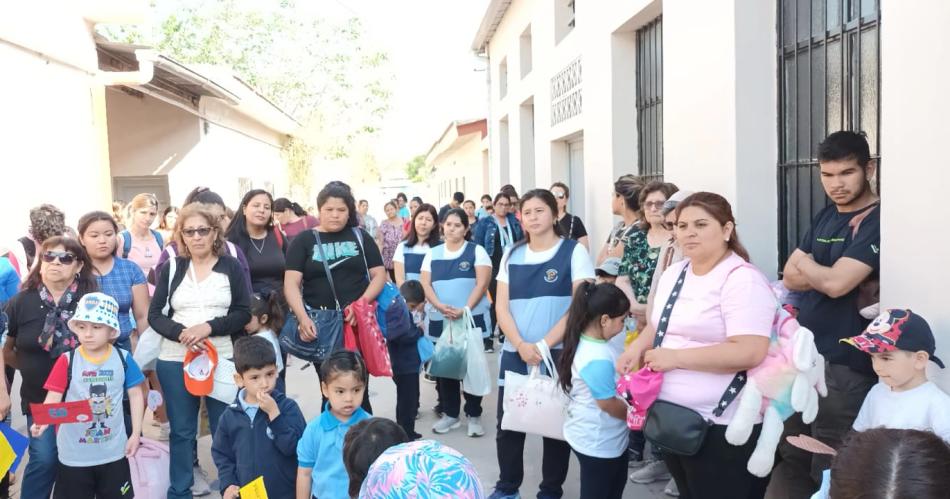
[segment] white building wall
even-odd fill
[[[946,262],[950,240],[950,234],[945,228],[948,212],[944,199],[950,189],[950,177],[942,150],[950,133],[950,104],[946,97],[945,83],[950,77],[950,32],[945,28],[950,20],[950,3],[943,0],[921,0],[916,2],[882,2],[881,22],[881,153],[884,164],[882,175],[881,293],[882,306],[888,308],[910,308],[927,319],[937,339],[937,354],[946,362],[950,361],[950,309],[947,305],[947,284],[950,280],[950,269]],[[950,372],[934,368],[931,374],[945,390],[950,391]]]

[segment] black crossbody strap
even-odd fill
[[[666,334],[669,325],[671,313],[674,305],[681,291],[689,268],[688,262],[684,267],[677,279],[673,287],[670,295],[662,312],[659,324],[657,328],[653,344],[653,348],[658,348],[661,344]],[[737,373],[723,394],[713,413],[716,417],[720,417],[726,409],[733,401],[745,385],[747,380],[746,371],[742,371]]]
[[[366,258],[365,251],[361,229],[354,227],[352,229],[358,241],[360,249],[361,254],[363,258],[366,271],[367,282],[371,282],[372,280],[369,271],[368,262]]]
[[[320,254],[331,289],[332,294],[333,294],[337,310],[341,310],[340,302],[339,302],[332,276],[332,272],[329,266],[323,247],[320,235],[318,229],[312,229],[316,239],[316,245]]]

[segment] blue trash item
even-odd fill
[[[434,346],[431,340],[424,336],[420,336],[417,341],[417,350],[420,358],[420,362],[424,364],[429,361],[432,357],[434,353]]]

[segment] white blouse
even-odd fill
[[[227,315],[231,304],[231,290],[228,275],[214,271],[201,282],[195,282],[191,266],[172,296],[170,302],[174,311],[172,319],[187,328],[215,318]],[[159,359],[164,361],[183,362],[187,349],[178,342],[164,338],[162,344]],[[232,358],[233,350],[230,335],[208,337],[214,346],[219,358]]]

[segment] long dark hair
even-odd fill
[[[253,198],[259,195],[266,195],[271,205],[271,212],[272,216],[268,218],[265,224],[265,240],[268,233],[272,232],[274,227],[273,222],[273,208],[274,204],[272,196],[268,191],[261,189],[254,189],[249,191],[245,194],[226,231],[225,235],[228,240],[240,247],[247,254],[250,247],[250,237],[247,227],[247,219],[244,210]]]
[[[287,198],[281,197],[283,198],[277,198],[273,203],[273,212],[277,213],[286,211],[287,209],[291,209],[296,216],[302,217],[307,215],[307,212],[297,203],[292,201]]]
[[[457,216],[460,220],[466,230],[469,228],[470,223],[467,215],[463,208],[454,208],[447,211],[442,221],[443,224],[447,220],[449,216]]]
[[[750,261],[749,253],[740,242],[737,231],[736,222],[729,202],[721,195],[709,192],[697,192],[687,197],[678,204],[676,210],[676,216],[678,220],[683,210],[688,207],[696,207],[705,211],[715,219],[719,224],[723,226],[728,222],[732,222],[734,226],[732,233],[726,246],[746,261]]]
[[[175,228],[172,226],[168,226],[166,218],[168,214],[173,212],[177,214],[180,208],[170,205],[162,211],[160,218],[159,229],[166,230],[172,230]]]
[[[77,227],[80,243],[82,246],[82,239],[91,224],[100,221],[109,222],[117,235],[119,232],[118,225],[112,215],[103,211],[94,211],[85,214],[80,218]],[[114,241],[111,253],[114,253],[118,240]]]
[[[528,200],[535,199],[539,199],[547,205],[551,209],[554,222],[553,229],[556,235],[563,238],[565,236],[561,227],[557,222],[557,217],[559,213],[556,199],[552,193],[546,189],[534,189],[526,192],[519,200],[519,209],[523,210],[525,204]],[[512,248],[512,253],[517,247],[530,243],[530,235],[525,227],[521,226],[524,233],[524,239],[516,243]]]
[[[349,497],[357,497],[370,467],[382,453],[393,446],[410,441],[409,437],[402,428],[394,422],[384,418],[375,417],[361,421],[351,427],[344,438],[343,453],[343,462],[349,477]]]
[[[847,439],[835,458],[831,471],[830,497],[843,499],[874,498],[900,498],[931,499],[946,498],[950,485],[950,476],[947,472],[950,461],[950,446],[938,436],[928,431],[877,428],[854,433]]]
[[[187,195],[182,205],[185,206],[194,203],[199,203],[217,205],[221,206],[223,208],[227,208],[221,196],[206,187],[196,187]]]
[[[285,319],[284,314],[285,302],[278,290],[264,293],[256,293],[252,295],[250,311],[253,317],[257,317],[262,326],[276,333],[280,332],[284,324]],[[266,314],[267,320],[262,322],[261,318]]]
[[[440,240],[440,227],[438,213],[435,207],[429,203],[424,203],[413,213],[408,234],[405,239],[407,247],[414,247],[418,244],[425,243],[432,247],[437,245]],[[415,228],[415,222],[419,215],[424,212],[430,214],[434,222],[433,227],[429,235],[425,241],[420,241]]]
[[[318,210],[331,198],[337,198],[342,200],[347,207],[348,211],[348,219],[346,227],[359,227],[359,220],[355,200],[351,189],[346,183],[339,181],[331,181],[324,186],[317,196],[317,204]]]
[[[613,284],[607,283],[598,284],[588,281],[584,281],[576,289],[568,313],[563,342],[563,348],[558,365],[559,384],[565,392],[570,392],[572,385],[572,364],[580,341],[580,337],[591,323],[606,314],[611,318],[615,318],[625,315],[629,312],[630,303],[623,291]]]
[[[57,246],[63,246],[65,250],[75,255],[83,265],[77,276],[78,286],[76,298],[90,292],[98,291],[98,285],[93,272],[93,266],[89,257],[82,245],[75,239],[64,236],[54,236],[46,239],[36,250],[36,258],[40,259],[45,252]],[[42,283],[41,268],[45,262],[40,261],[35,264],[21,288],[23,290],[37,290]]]

